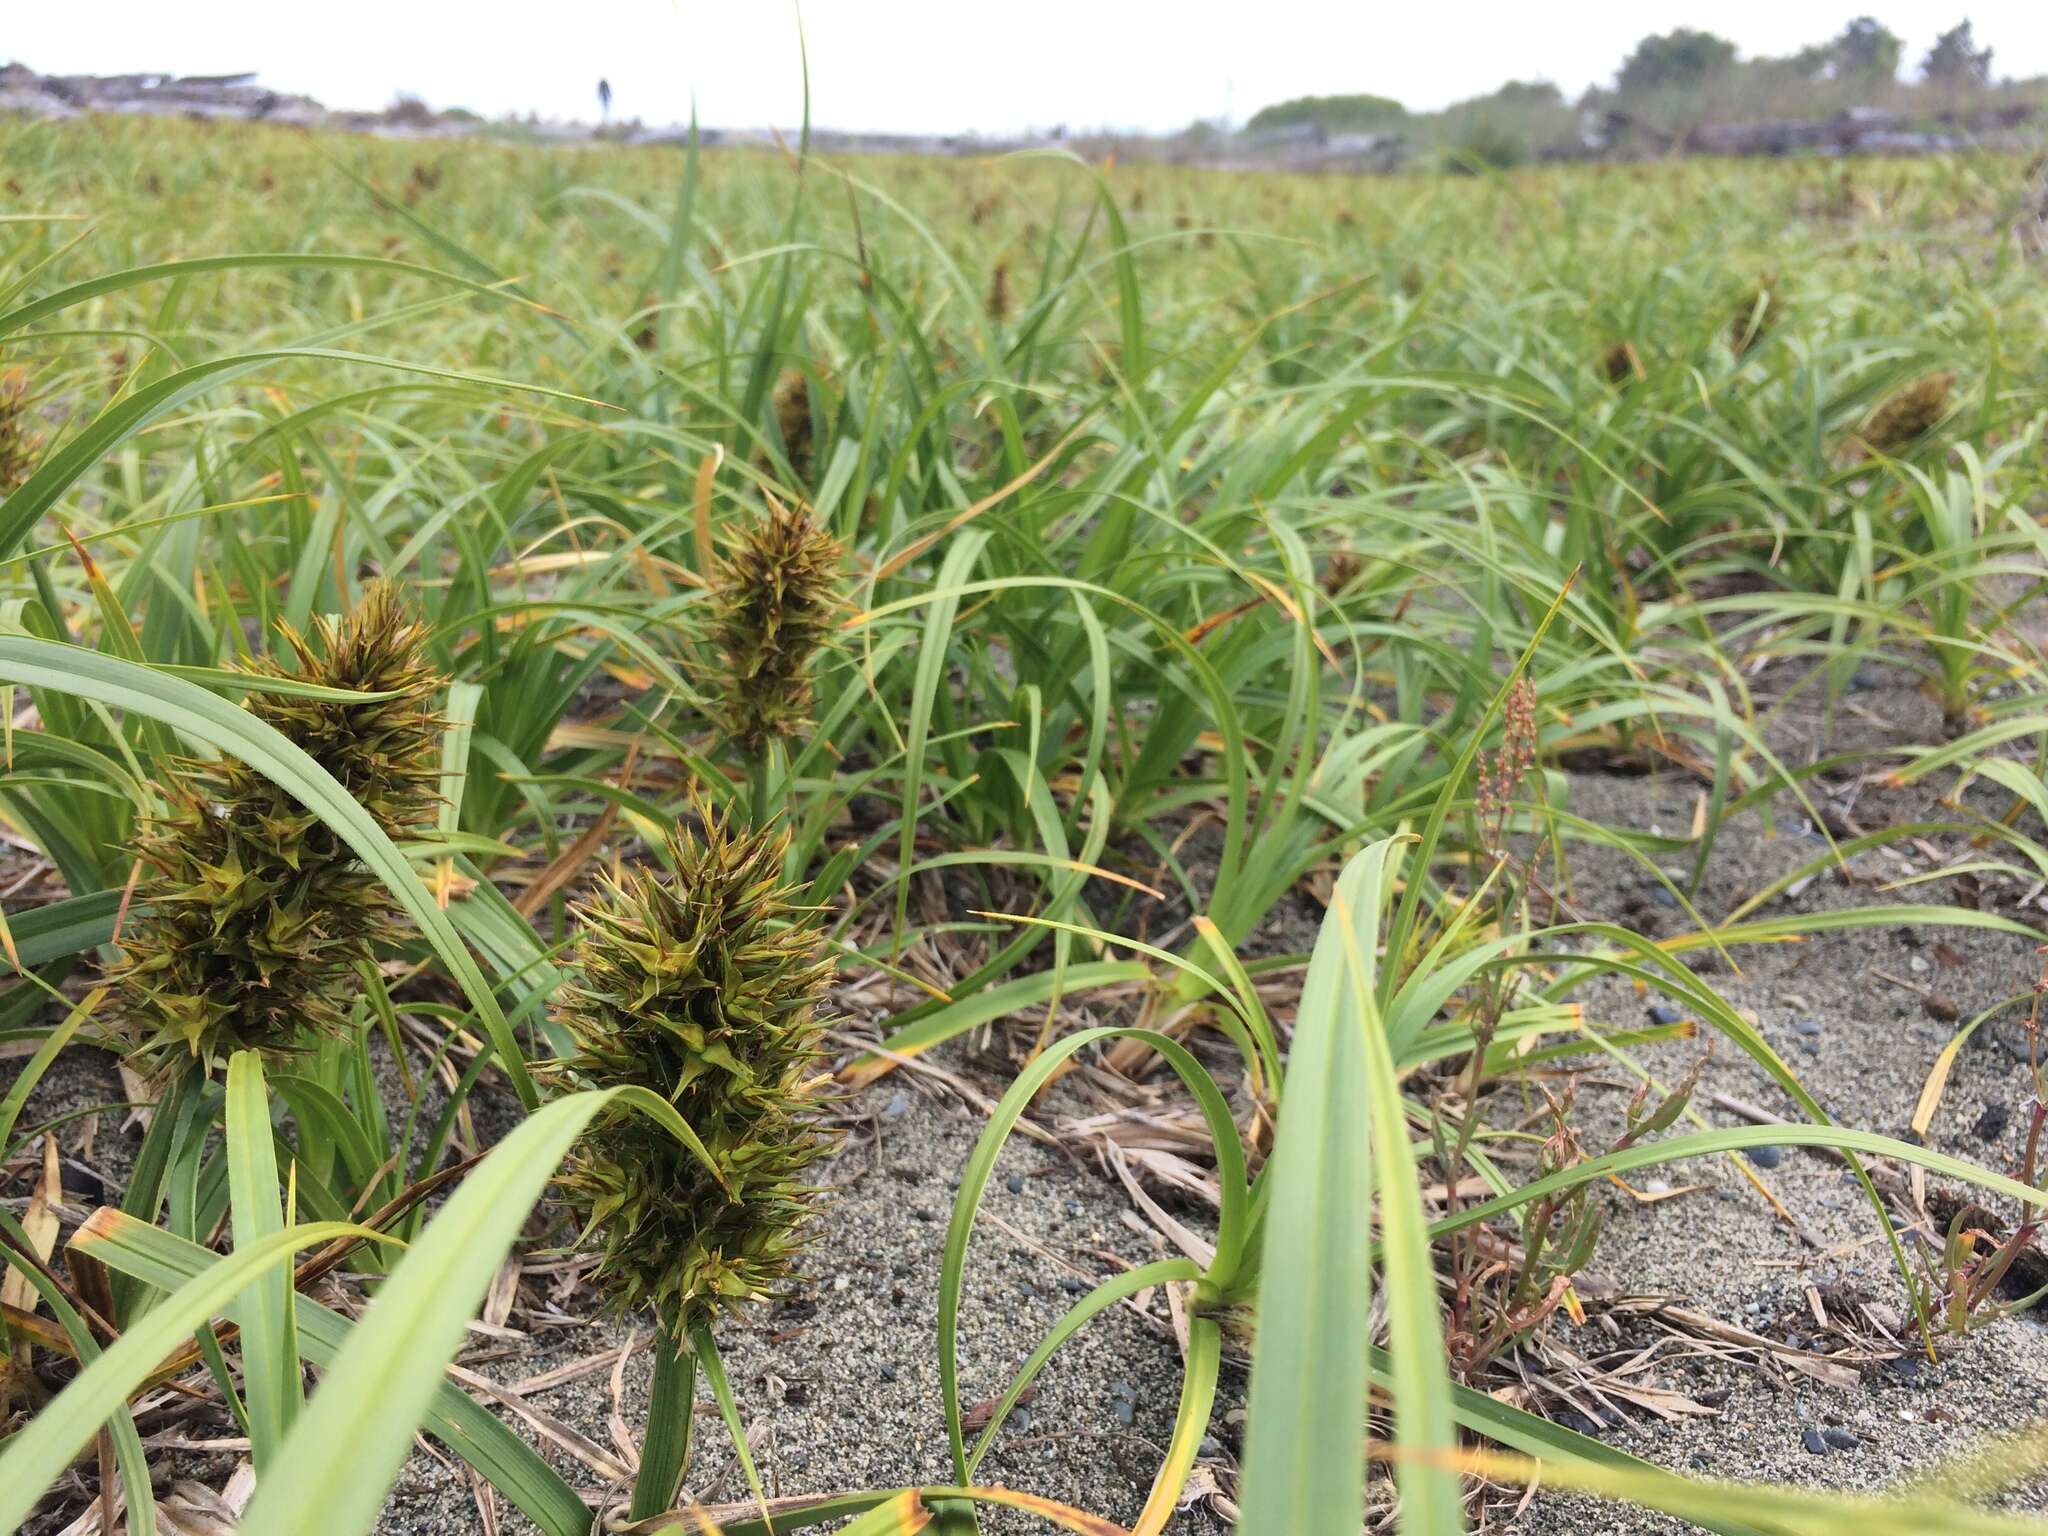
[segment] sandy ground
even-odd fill
[[[1655,1297],[1809,1354],[1812,1291],[1900,1315],[1906,1303],[1869,1207],[1841,1166],[1789,1149],[1753,1168],[1786,1211],[1781,1218],[1728,1158],[1638,1176],[1688,1191],[1650,1204],[1603,1187],[1607,1224],[1593,1268],[1625,1300],[1593,1307],[1584,1328],[1557,1317],[1551,1343],[1636,1386],[1661,1389],[1709,1411],[1665,1419],[1625,1403],[1585,1402],[1567,1421],[1670,1468],[1710,1475],[1875,1490],[2039,1417],[2048,1394],[2048,1333],[2029,1316],[1998,1320],[1943,1346],[1939,1364],[1868,1364],[1831,1382],[1672,1325],[1655,1310]],[[801,1296],[733,1321],[720,1335],[732,1380],[770,1490],[791,1493],[942,1480],[947,1471],[934,1350],[937,1264],[957,1177],[983,1124],[983,1111],[935,1075],[898,1072],[847,1101],[848,1139],[825,1173],[834,1188]],[[1938,1149],[2002,1170],[2016,1166],[2032,1094],[2020,1024],[2038,967],[2027,940],[1927,923],[1748,948],[1706,970],[1841,1122],[1894,1135],[1904,1131],[1929,1070],[1956,1027],[1922,993],[1948,998],[1961,1021],[2006,1003],[1960,1055],[1927,1139]],[[1081,1287],[1169,1250],[1120,1184],[1090,1157],[1013,1138],[992,1181],[970,1263],[963,1324],[964,1397],[989,1398]],[[1056,1358],[1031,1402],[1002,1433],[981,1474],[1128,1522],[1140,1507],[1174,1414],[1181,1368],[1163,1296],[1103,1316]],[[507,1385],[587,1361],[589,1372],[526,1401],[617,1456],[614,1430],[642,1422],[646,1351],[612,1372],[625,1327],[566,1320],[546,1304],[547,1276],[532,1275],[503,1332],[474,1336],[467,1365]],[[1825,848],[1798,808],[1782,798],[1774,836],[1751,814],[1725,827],[1697,904],[1712,918]],[[1881,677],[1825,720],[1802,704],[1770,727],[1783,751],[1940,738],[1920,699]],[[1950,833],[1860,855],[1848,881],[1827,873],[1756,914],[1780,916],[1880,901],[1955,901],[1953,880],[1891,893],[1878,888],[1965,846]],[[1570,775],[1570,808],[1610,826],[1683,832],[1700,787],[1670,771],[1652,776]],[[1570,898],[1585,912],[1671,935],[1687,925],[1640,867],[1607,849],[1574,849]],[[379,1528],[388,1534],[482,1529],[474,1491],[461,1469],[422,1452],[413,1458]],[[1489,1500],[1485,1529],[1551,1536],[1683,1530],[1677,1522],[1544,1493],[1522,1510],[1505,1490]],[[1708,1123],[1736,1123],[1713,1093],[1791,1115],[1791,1102],[1724,1041],[1695,1101]],[[1228,1361],[1197,1487],[1234,1489],[1244,1387],[1242,1359]],[[23,1123],[117,1090],[110,1058],[75,1051],[37,1094]],[[993,1098],[1011,1071],[1010,1043],[1000,1031],[936,1054],[934,1065]],[[1603,1066],[1583,1073],[1577,1095],[1589,1147],[1616,1133],[1634,1080]],[[1822,807],[1870,829],[1925,816],[1933,794],[1865,786]],[[745,1495],[719,1423],[703,1417],[690,1488],[711,1502]],[[1606,981],[1581,993],[1590,1020],[1636,1026],[1658,1000]],[[1983,879],[1983,909],[2048,922],[2022,886]],[[99,1134],[92,1170],[117,1191],[128,1148],[110,1125]],[[1227,1530],[1212,1504],[1199,1498],[1167,1527],[1179,1536]],[[1695,1048],[1675,1043],[1642,1051],[1640,1060],[1668,1080],[1681,1075]],[[231,1452],[187,1463],[219,1484],[234,1461]],[[1162,1194],[1171,1214],[1202,1231],[1207,1213]],[[1282,949],[1305,944],[1303,914],[1289,908]],[[2048,1488],[2012,1494],[2014,1507],[2048,1510]],[[81,1170],[76,1198],[82,1209],[98,1191]],[[991,1531],[1043,1529],[996,1516]],[[565,1461],[587,1486],[602,1480]]]

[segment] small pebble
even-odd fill
[[[1013,1408],[1006,1422],[1006,1428],[1022,1433],[1029,1430],[1031,1423],[1030,1409],[1021,1405]]]
[[[884,1363],[879,1366],[879,1373],[882,1380],[886,1382],[892,1382],[898,1379],[898,1367],[892,1363]]]
[[[886,1118],[899,1119],[907,1112],[910,1102],[908,1095],[903,1090],[898,1090],[892,1094],[883,1112]]]
[[[1856,1435],[1844,1428],[1829,1427],[1823,1430],[1823,1438],[1828,1446],[1840,1450],[1853,1450],[1859,1448],[1861,1442]]]
[[[1818,1456],[1825,1455],[1828,1449],[1828,1443],[1820,1430],[1809,1427],[1802,1432],[1801,1441],[1804,1448],[1808,1453]]]
[[[1801,1036],[1818,1036],[1822,1030],[1822,1026],[1819,1021],[1811,1018],[1802,1018],[1794,1022],[1794,1029]]]
[[[1080,1216],[1082,1208],[1079,1202],[1071,1199],[1064,1202],[1064,1211],[1067,1216],[1071,1217]]]
[[[1024,1180],[1021,1174],[1012,1174],[1006,1180],[1006,1189],[1013,1195],[1022,1193],[1024,1188]]]
[[[1071,1295],[1078,1295],[1084,1293],[1087,1288],[1082,1280],[1073,1276],[1062,1276],[1059,1281],[1061,1289]]]
[[[1979,1139],[1986,1142],[1995,1142],[2002,1136],[2009,1122],[2010,1113],[2006,1105],[2001,1102],[1994,1101],[1986,1105],[1973,1127],[1973,1134]]]
[[[1676,908],[1681,905],[1678,896],[1666,886],[1659,884],[1652,889],[1651,894],[1652,899],[1660,905],[1670,908]]]
[[[1779,1166],[1783,1157],[1783,1149],[1775,1145],[1765,1145],[1750,1148],[1748,1156],[1753,1165],[1762,1169],[1773,1169]]]
[[[1923,974],[1931,970],[1931,962],[1922,956],[1915,955],[1909,958],[1909,969],[1916,974]]]
[[[1112,1405],[1114,1416],[1120,1426],[1129,1427],[1134,1423],[1134,1407],[1131,1402],[1121,1399],[1116,1399]]]
[[[1678,1009],[1668,1004],[1660,1003],[1650,1005],[1646,1011],[1652,1023],[1658,1025],[1671,1025],[1680,1022],[1682,1015]]]
[[[1220,1458],[1222,1454],[1222,1448],[1219,1442],[1213,1436],[1204,1435],[1198,1445],[1198,1458],[1205,1460],[1214,1460]]]

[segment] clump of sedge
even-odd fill
[[[30,429],[29,381],[26,372],[18,367],[0,371],[0,497],[9,494],[26,479],[41,443],[40,435]]]
[[[238,759],[177,762],[162,789],[166,809],[145,823],[132,849],[141,868],[135,899],[146,909],[119,939],[124,955],[109,973],[136,1056],[153,1068],[193,1059],[206,1068],[243,1048],[279,1058],[347,1030],[357,965],[398,930],[390,893],[333,831],[274,782]],[[251,691],[248,709],[314,758],[393,837],[411,835],[431,820],[437,803],[438,751],[442,723],[434,702],[444,682],[426,654],[427,629],[408,614],[394,586],[380,584],[343,620],[320,619],[311,641],[286,631],[297,671],[266,661],[251,669],[257,674],[390,697],[347,702]]]
[[[749,755],[757,755],[770,743],[793,735],[808,725],[812,694],[811,663],[832,638],[840,605],[838,584],[844,556],[841,545],[800,509],[771,501],[769,516],[744,528],[732,550],[713,571],[711,635],[724,657],[719,721],[735,744]]]
[[[579,979],[559,994],[554,1013],[575,1039],[576,1052],[546,1073],[557,1084],[575,1088],[644,1087],[668,1102],[701,1139],[717,1174],[659,1124],[623,1105],[600,1113],[573,1153],[560,1187],[602,1255],[592,1277],[609,1305],[622,1313],[653,1309],[668,1338],[684,1337],[741,1301],[775,1294],[791,1275],[815,1192],[804,1175],[831,1143],[815,1117],[814,1083],[822,1033],[820,1009],[833,967],[819,956],[818,913],[798,905],[782,873],[788,835],[742,830],[708,815],[701,838],[678,826],[669,836],[674,878],[628,869],[579,913],[584,929],[577,953]]]
[[[1871,449],[1888,454],[1911,444],[1926,435],[1948,412],[1955,374],[1944,371],[1913,380],[1892,394],[1873,412],[1859,436]]]

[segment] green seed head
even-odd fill
[[[1947,414],[1954,382],[1953,372],[1941,372],[1922,377],[1907,384],[1888,397],[1871,416],[1861,435],[1869,446],[1883,453],[1891,453],[1925,436]]]
[[[770,740],[793,736],[808,725],[812,691],[810,668],[817,653],[832,641],[841,605],[838,584],[844,556],[841,546],[799,509],[770,501],[769,516],[748,526],[713,573],[713,607],[709,630],[724,659],[719,716],[726,733],[748,754],[759,752]]]
[[[791,1275],[815,1191],[804,1174],[831,1144],[810,1097],[822,1031],[820,1007],[833,967],[819,956],[818,914],[794,904],[795,891],[781,876],[787,836],[736,830],[709,815],[701,838],[680,826],[669,837],[674,879],[628,869],[578,913],[585,927],[577,954],[580,978],[558,995],[554,1012],[576,1041],[576,1052],[546,1071],[553,1083],[572,1088],[644,1087],[671,1103],[708,1149],[718,1177],[659,1125],[629,1107],[603,1111],[579,1144],[560,1184],[589,1241],[602,1245],[595,1278],[610,1305],[623,1313],[651,1308],[674,1335],[708,1323],[740,1301],[775,1293]]]
[[[148,910],[130,922],[120,941],[124,956],[109,973],[138,1056],[154,1067],[193,1057],[209,1065],[244,1047],[279,1057],[346,1030],[355,994],[354,967],[397,930],[389,894],[331,829],[270,780],[236,759],[172,764],[162,814],[145,821],[133,847],[141,871],[135,896]],[[297,680],[392,697],[357,703],[251,692],[246,707],[320,762],[393,837],[411,834],[433,816],[441,723],[433,701],[443,683],[424,653],[425,628],[411,621],[394,589],[379,585],[344,621],[320,621],[313,642],[287,635],[298,661]],[[252,668],[259,676],[284,677],[285,670],[268,661]]]
[[[1786,303],[1778,290],[1778,279],[1776,273],[1768,273],[1761,278],[1756,288],[1739,299],[1729,320],[1729,340],[1738,356],[1744,355],[1756,346],[1783,317]]]
[[[791,368],[780,380],[774,396],[774,413],[785,456],[798,486],[808,486],[812,479],[815,457],[814,426],[809,381],[801,370]]]
[[[0,497],[9,494],[27,478],[41,443],[40,435],[30,430],[31,406],[27,373],[18,367],[0,371]]]

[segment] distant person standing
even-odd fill
[[[601,78],[597,87],[597,93],[604,121],[608,122],[610,113],[612,98],[612,89],[608,80]]]

